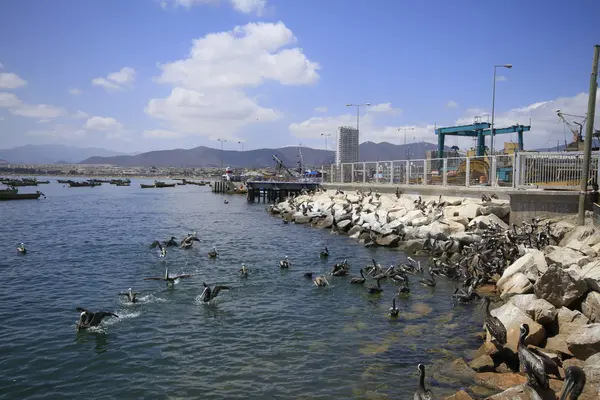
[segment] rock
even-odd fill
[[[299,224],[305,224],[310,222],[311,218],[311,216],[307,215],[299,214],[301,215],[296,214],[294,217],[294,223]]]
[[[340,231],[347,232],[352,226],[352,222],[349,220],[347,219],[337,223],[337,227]]]
[[[571,240],[571,241],[567,243],[564,247],[572,249],[576,251],[578,251],[589,257],[595,257],[597,256],[597,252],[591,247],[586,243],[575,240]],[[588,238],[591,239],[592,237]]]
[[[446,396],[446,400],[473,400],[473,399],[468,393],[463,390],[461,390],[451,396],[447,397]]]
[[[584,367],[585,362],[584,361],[576,359],[577,358],[571,358],[563,361],[562,364],[563,369],[565,369],[571,366],[575,366],[583,369]],[[597,356],[596,355],[589,357],[586,361],[586,362],[592,360],[592,359]]]
[[[590,292],[581,306],[583,315],[585,315],[590,321],[594,323],[596,322],[600,322],[600,293],[596,292]]]
[[[530,304],[536,300],[537,300],[537,296],[534,295],[536,294],[525,294],[523,295],[516,295],[511,298],[509,302],[514,305],[521,310],[526,313],[527,309],[528,309]]]
[[[566,340],[569,335],[567,334],[561,334],[548,338],[545,349],[552,352],[569,356],[573,356],[567,345]]]
[[[539,277],[541,273],[537,266],[539,264],[544,273],[547,269],[547,265],[542,252],[537,250],[534,252],[532,251],[525,254],[504,270],[502,277],[498,280],[497,285],[501,291],[503,285],[516,273],[522,273],[530,280],[535,282]]]
[[[543,275],[538,280],[534,286],[534,292],[538,298],[541,298],[546,300],[557,308],[568,306],[587,292],[587,283],[583,280],[576,280],[567,272],[557,265],[551,265]]]
[[[585,225],[583,226],[578,226],[576,227],[566,234],[560,242],[560,246],[564,246],[571,241],[574,240],[581,242],[585,242],[589,238],[597,234],[596,229],[591,226]]]
[[[450,221],[454,222],[459,223],[465,227],[467,227],[469,222],[469,220],[467,217],[463,216],[457,216],[455,217],[450,217],[445,219],[446,221]]]
[[[410,221],[408,221],[408,224],[411,226],[417,227],[427,225],[429,222],[429,218],[425,217],[418,217]]]
[[[444,217],[462,216],[467,218],[471,220],[480,215],[480,204],[466,202],[461,205],[457,206],[449,206],[444,208]]]
[[[557,320],[559,327],[559,334],[563,334],[568,335],[578,330],[580,327],[589,323],[589,319],[584,315],[580,312],[576,310],[571,310],[565,307],[561,307],[563,308],[558,309]]]
[[[395,234],[389,234],[391,235],[383,236],[377,236],[376,241],[377,245],[381,246],[390,247],[397,247],[400,240],[399,236]]]
[[[560,243],[561,241],[566,235],[568,233],[575,229],[575,225],[562,220],[550,225],[550,236],[557,242],[555,243]]]
[[[499,350],[496,344],[492,342],[486,341],[479,348],[476,352],[474,356],[474,359],[476,359],[486,355],[490,356],[496,354]]]
[[[507,216],[510,212],[510,203],[492,203],[490,204],[483,205],[479,207],[479,213],[482,215],[488,215],[493,214],[502,219]]]
[[[595,324],[584,325],[568,336],[566,340],[568,348],[574,356],[581,360],[585,360],[592,355],[598,353],[600,350],[600,323],[593,323]]]
[[[494,214],[490,214],[488,215],[484,215],[476,217],[470,221],[468,227],[472,229],[478,228],[483,229],[487,229],[493,225],[498,225],[502,230],[508,229],[508,225]]]
[[[473,360],[467,365],[471,368],[477,372],[490,372],[494,370],[494,362],[490,355],[483,355]]]
[[[511,372],[507,373],[501,373],[484,372],[475,374],[475,381],[480,385],[491,388],[495,389],[504,390],[515,386],[524,384],[527,380],[526,377],[520,374]]]
[[[600,293],[600,262],[594,261],[584,265],[579,269],[577,269],[579,276],[584,279],[589,289]],[[573,266],[568,270],[572,270],[574,268]]]
[[[360,203],[359,202],[359,196],[358,196],[354,194],[349,194],[346,196],[346,200],[351,203],[354,204]]]
[[[591,356],[586,359],[583,365],[583,369],[586,375],[586,385],[584,389],[584,395],[589,393],[597,396],[600,392],[600,352]],[[599,399],[596,396],[595,399]]]
[[[393,220],[385,225],[384,224],[384,228],[388,228],[393,230],[396,229],[401,229],[403,226],[402,222],[396,219],[397,220]]]
[[[451,237],[452,238],[459,241],[462,245],[468,245],[481,241],[481,236],[468,232],[457,232],[459,233],[452,234]]]
[[[554,321],[558,313],[556,309],[552,304],[547,301],[543,299],[535,299],[528,307],[526,313],[534,320],[540,324],[545,325],[549,323]]]
[[[546,334],[544,327],[539,324],[529,317],[525,312],[521,310],[513,304],[509,302],[498,308],[491,311],[492,315],[500,319],[507,331],[507,343],[506,347],[510,348],[513,352],[517,352],[517,346],[519,338],[520,329],[520,325],[524,323],[528,324],[530,328],[530,333],[525,342],[526,344],[539,345],[544,339]]]
[[[578,251],[565,247],[553,246],[549,246],[545,249],[546,253],[546,260],[549,265],[553,264],[557,264],[564,268],[567,268],[573,264],[578,264],[576,265],[582,266],[590,262],[592,258]]]
[[[509,388],[502,392],[492,396],[486,398],[485,400],[525,400],[540,399],[539,395],[533,394],[533,389],[529,386],[524,384],[520,384]],[[542,400],[554,400],[554,393],[550,390],[548,391],[553,393],[548,393]]]
[[[316,225],[317,228],[324,229],[328,229],[332,227],[334,222],[333,215],[332,217],[329,213],[325,218],[318,221]]]
[[[402,217],[398,219],[404,224],[407,224],[408,222],[418,218],[424,217],[424,214],[419,210],[410,210]]]
[[[533,292],[534,287],[528,278],[524,274],[520,273],[515,273],[506,281],[502,287],[502,291],[500,297],[505,301],[514,295],[521,294],[527,294]]]
[[[405,242],[401,245],[402,250],[407,253],[410,254],[414,254],[418,251],[424,250],[423,249],[424,240],[414,239]]]

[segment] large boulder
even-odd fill
[[[545,272],[547,269],[547,265],[543,253],[538,250],[532,250],[521,257],[508,267],[504,271],[501,278],[497,281],[497,287],[501,290],[503,285],[516,273],[522,273],[530,280],[535,282],[539,277],[541,272]]]
[[[430,219],[424,216],[423,217],[419,217],[415,218],[412,220],[407,222],[410,226],[417,227],[423,226],[428,224]]]
[[[412,211],[408,211],[405,215],[398,219],[404,224],[407,224],[418,218],[424,217],[424,213],[419,210],[410,210]]]
[[[479,207],[479,213],[482,215],[488,215],[493,214],[502,219],[506,217],[510,212],[510,203],[489,203]]]
[[[397,219],[394,219],[384,225],[383,228],[387,228],[392,230],[399,229],[403,228],[403,223]]]
[[[600,323],[591,324],[582,326],[577,330],[568,336],[566,340],[569,349],[576,358],[584,360],[600,351]]]
[[[480,228],[481,229],[487,229],[493,226],[499,226],[502,230],[508,229],[508,225],[494,214],[490,214],[488,215],[483,215],[476,217],[470,221],[468,227],[472,229]]]
[[[513,304],[509,302],[498,308],[491,311],[492,315],[500,319],[507,331],[507,343],[505,347],[507,347],[516,352],[519,338],[521,324],[527,323],[530,329],[530,333],[526,340],[526,344],[538,345],[544,340],[546,333],[544,327],[539,324],[529,317],[525,312],[521,310]]]
[[[473,400],[473,399],[468,393],[463,390],[461,390],[459,391],[453,395],[446,397],[446,400]]]
[[[293,219],[296,224],[305,224],[310,222],[311,220],[311,216],[309,215],[304,215],[300,213],[299,215],[297,214],[294,215],[294,219]]]
[[[337,223],[337,227],[340,231],[347,232],[352,226],[352,222],[348,219],[342,221]]]
[[[548,264],[557,264],[564,268],[567,268],[572,265],[575,264],[582,266],[588,263],[592,260],[592,257],[588,256],[581,252],[567,247],[553,246],[548,246],[545,250],[546,256],[546,260]]]
[[[587,285],[583,279],[576,280],[568,273],[556,264],[548,267],[547,271],[538,279],[534,286],[534,292],[538,298],[541,298],[546,300],[557,308],[568,306],[587,292]]]
[[[565,236],[574,229],[575,229],[575,225],[572,224],[566,221],[562,221],[562,220],[550,225],[550,236],[554,239],[556,243],[560,243]]]
[[[578,226],[576,227],[566,234],[560,242],[560,246],[564,246],[568,243],[574,240],[581,242],[585,242],[589,240],[589,238],[593,236],[599,234],[594,227],[587,225],[582,226]]]
[[[586,242],[581,242],[577,240],[573,239],[564,246],[564,247],[580,252],[585,255],[589,257],[596,257],[597,253],[594,248],[589,246]],[[594,237],[591,237],[587,239],[591,239]]]
[[[518,273],[511,275],[509,279],[505,281],[502,287],[501,292],[501,297],[504,301],[515,295],[526,294],[533,292],[533,286],[527,276],[521,273]]]
[[[417,235],[420,238],[426,238],[430,236],[435,237],[448,237],[452,235],[460,232],[464,232],[465,229],[464,226],[458,223],[450,221],[435,221],[429,225],[420,226]]]
[[[423,249],[424,241],[419,239],[412,239],[406,241],[401,244],[401,249],[406,253],[410,254],[414,254],[418,251],[422,251]]]
[[[346,196],[346,200],[351,203],[354,204],[360,203],[359,202],[359,196],[354,194],[349,194]]]
[[[395,234],[389,234],[391,235],[383,236],[377,236],[376,241],[377,245],[381,246],[390,247],[397,247],[400,240],[399,236]]]
[[[332,215],[330,214],[329,213],[326,217],[319,220],[316,225],[317,228],[326,229],[330,228],[333,226],[334,220]]]
[[[593,292],[589,292],[585,300],[581,306],[583,314],[593,323],[600,322],[600,293],[592,291]]]
[[[480,215],[480,204],[475,203],[471,202],[465,202],[458,206],[448,206],[444,208],[443,213],[444,211],[444,217],[464,216],[471,220]]]
[[[529,307],[533,302],[537,300],[537,296],[534,295],[536,294],[525,294],[521,295],[516,295],[512,297],[509,301],[510,303],[514,305],[522,311],[526,313]]]
[[[569,273],[574,272],[586,282],[588,289],[596,292],[600,292],[600,263],[596,261],[583,265],[582,267],[576,266],[572,266],[568,269]]]
[[[567,345],[566,340],[569,335],[567,334],[558,334],[558,335],[548,338],[546,344],[545,349],[554,353],[560,354],[564,357],[572,357],[573,355],[569,349]]]
[[[450,221],[459,223],[465,227],[467,227],[469,222],[469,220],[467,217],[461,216],[457,216],[455,217],[451,217],[443,219],[446,221]]]
[[[596,400],[600,395],[600,353],[596,354],[592,355],[586,359],[583,365],[583,369],[586,375],[586,385],[584,389],[583,396],[584,397],[589,394],[590,395],[594,395],[597,397],[590,397]]]
[[[494,361],[490,355],[485,354],[481,356],[474,359],[468,364],[470,368],[477,372],[489,372],[493,371],[495,366]]]
[[[352,236],[358,233],[359,235],[362,231],[362,227],[358,225],[354,225],[347,232],[349,236]]]
[[[552,304],[547,301],[543,299],[535,299],[527,308],[526,313],[534,320],[540,324],[543,325],[549,324],[555,320],[558,313],[556,308]]]
[[[589,323],[589,319],[584,315],[580,312],[576,310],[571,310],[566,307],[561,307],[563,308],[558,309],[557,320],[559,327],[559,334],[568,335],[576,331],[581,327]]]

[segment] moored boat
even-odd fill
[[[73,181],[68,181],[69,187],[94,187],[102,185],[100,184],[102,183],[98,183],[86,181],[81,182]]]
[[[34,193],[18,193],[18,189],[14,188],[10,188],[8,189],[0,189],[0,201],[9,200],[16,200],[35,199],[39,199],[40,196],[46,196],[42,192],[38,191]]]
[[[155,185],[153,185],[157,188],[175,187],[177,185],[174,183],[167,183],[160,181],[155,181]]]
[[[143,188],[152,188],[156,187],[156,186],[152,184],[153,185],[144,184],[140,184],[140,187]]]

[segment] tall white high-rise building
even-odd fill
[[[336,164],[345,163],[352,163],[359,162],[359,131],[355,128],[347,126],[338,126],[336,153]]]

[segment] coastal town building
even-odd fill
[[[345,163],[352,163],[359,162],[359,131],[355,128],[347,126],[338,126],[336,149],[336,164]]]

